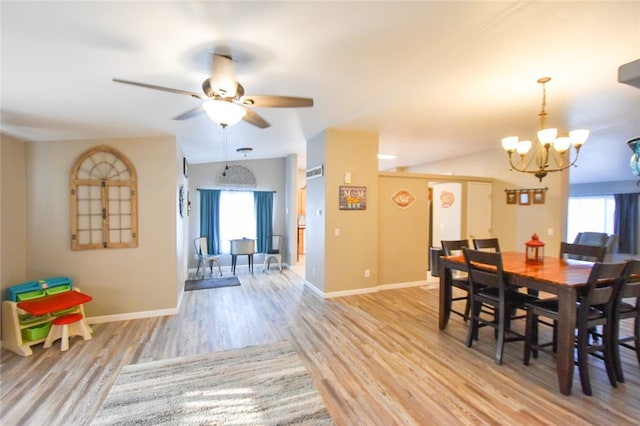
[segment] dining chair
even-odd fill
[[[263,272],[266,272],[269,268],[270,263],[273,259],[278,262],[280,272],[282,272],[282,254],[284,246],[284,237],[280,235],[273,235],[270,240],[270,243],[265,256],[263,268]]]
[[[621,346],[635,351],[638,362],[640,366],[640,260],[629,260],[623,272],[623,279],[619,287],[616,297],[613,322],[612,345],[616,380],[619,382],[624,382],[624,377],[620,357],[619,347]],[[633,318],[633,335],[620,337],[620,321]]]
[[[207,241],[207,237],[199,237],[194,240],[194,247],[196,255],[198,259],[198,264],[196,273],[195,277],[197,278],[199,271],[200,267],[204,264],[203,271],[203,277],[204,279],[206,268],[206,264],[208,263],[210,267],[211,271],[211,275],[213,275],[213,263],[215,262],[218,267],[220,276],[222,276],[220,261],[219,255],[208,254]]]
[[[590,261],[597,262],[603,262],[606,251],[605,245],[599,246],[580,244],[574,244],[563,242],[561,242],[560,254],[559,258],[567,258]]]
[[[467,321],[469,317],[470,306],[469,295],[470,287],[467,273],[460,271],[452,271],[451,286],[459,289],[463,291],[465,295],[461,296],[451,297],[450,303],[452,307],[451,312],[461,316]],[[465,248],[469,248],[469,241],[465,239],[463,240],[442,240],[441,243],[442,251],[445,256],[451,256],[462,255],[462,250]],[[457,301],[465,301],[465,306],[464,311],[455,310],[452,303]]]
[[[513,312],[520,308],[524,308],[526,303],[532,302],[538,298],[519,292],[507,285],[503,272],[502,254],[468,249],[463,249],[464,256],[469,276],[470,289],[469,293],[471,306],[469,327],[466,342],[467,347],[471,347],[474,339],[477,339],[479,328],[483,326],[489,326],[497,330],[497,336],[495,360],[496,365],[502,363],[505,342],[523,341],[525,336],[512,330],[510,326]],[[481,309],[482,305],[489,305],[494,307],[495,311],[493,319],[483,318]]]
[[[486,238],[482,239],[473,239],[474,250],[482,250],[487,251],[500,252],[500,247],[498,238]]]
[[[622,280],[625,263],[602,263],[596,262],[592,268],[583,292],[575,308],[569,315],[576,315],[577,338],[576,342],[577,358],[575,362],[579,369],[582,390],[585,395],[592,395],[588,369],[588,356],[592,355],[604,360],[609,381],[613,387],[617,386],[615,377],[611,335],[614,318],[613,313],[615,305],[616,290]],[[539,317],[550,318],[556,324],[561,314],[557,298],[552,299],[542,299],[526,304],[527,314],[523,365],[529,365],[531,354],[536,358],[539,351],[555,356],[554,350],[549,348],[554,342],[539,343],[538,324]],[[601,341],[590,340],[591,335],[590,330],[598,326],[602,327],[602,337]]]

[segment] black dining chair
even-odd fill
[[[560,254],[559,257],[597,262],[603,262],[606,252],[606,246],[598,246],[579,244],[574,244],[563,242],[561,242]]]
[[[583,292],[574,310],[570,315],[576,315],[577,338],[576,342],[577,356],[576,366],[578,365],[583,393],[587,395],[592,395],[588,369],[588,356],[593,355],[604,360],[607,373],[610,382],[613,387],[617,387],[614,369],[614,363],[611,340],[616,294],[616,290],[622,280],[622,274],[626,264],[622,263],[606,264],[598,262],[594,264]],[[554,342],[539,343],[538,326],[539,317],[550,318],[555,325],[561,314],[558,308],[558,298],[543,299],[526,304],[527,313],[525,346],[523,360],[524,365],[529,365],[531,354],[537,357],[538,351],[554,355]],[[592,329],[601,326],[603,339],[598,342],[590,339]]]
[[[487,251],[500,252],[500,247],[498,238],[486,238],[482,239],[473,239],[474,250],[482,250]]]
[[[467,347],[471,347],[474,339],[477,339],[479,328],[485,326],[489,326],[495,329],[497,333],[495,364],[502,364],[505,342],[522,341],[525,336],[512,330],[510,326],[513,313],[518,309],[524,308],[527,303],[538,299],[520,291],[507,285],[503,272],[502,254],[468,249],[463,249],[465,260],[469,274],[471,311],[466,343]],[[491,305],[495,310],[492,320],[482,317],[482,305]]]
[[[624,382],[624,377],[621,363],[619,350],[620,346],[634,350],[640,366],[640,260],[629,260],[623,272],[623,279],[619,287],[616,297],[613,322],[612,345],[616,380],[620,382]],[[633,334],[626,336],[620,336],[620,321],[633,318]]]
[[[459,296],[452,296],[450,302],[452,307],[451,312],[463,317],[465,321],[468,320],[470,308],[469,295],[470,286],[466,273],[459,271],[452,271],[451,286],[459,289],[463,291],[465,295]],[[469,248],[469,242],[466,240],[445,240],[441,241],[441,245],[443,253],[446,256],[462,255],[463,248]],[[453,309],[453,302],[457,301],[465,301],[465,306],[464,311],[456,310]]]

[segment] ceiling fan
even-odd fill
[[[234,124],[242,120],[260,128],[267,128],[271,125],[249,107],[313,107],[313,99],[309,98],[269,95],[245,95],[244,88],[239,82],[235,80],[232,58],[226,55],[214,54],[213,56],[211,76],[203,81],[202,86],[204,94],[115,78],[113,82],[128,84],[162,91],[190,96],[202,100],[202,104],[177,116],[173,120],[183,120],[191,118],[203,112],[207,112],[210,117],[223,127]]]

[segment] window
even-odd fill
[[[137,247],[137,194],[136,173],[131,162],[122,154],[107,146],[98,146],[80,155],[72,167],[70,181],[71,246],[73,250],[111,248]]]
[[[222,190],[220,194],[220,235],[221,249],[222,253],[230,253],[230,240],[243,238],[256,239],[256,221],[254,205],[254,196],[253,192],[247,191],[226,191]]]
[[[614,233],[614,223],[615,201],[613,195],[598,195],[594,196],[575,196],[569,198],[568,211],[567,240],[572,242],[579,232],[603,232],[609,234]]]

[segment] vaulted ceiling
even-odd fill
[[[272,126],[262,130],[243,122],[228,128],[228,158],[242,158],[234,149],[245,146],[254,148],[250,158],[267,158],[299,153],[303,166],[307,139],[329,127],[379,131],[381,152],[398,155],[398,159],[380,162],[380,169],[409,166],[497,147],[505,135],[535,136],[541,99],[540,77],[552,76],[546,90],[549,122],[563,128],[590,128],[591,135],[581,154],[580,167],[571,170],[571,183],[633,179],[628,164],[631,152],[624,142],[640,135],[640,88],[618,82],[618,67],[640,58],[640,2],[524,2],[520,1],[404,2],[218,2],[206,1],[142,2],[1,2],[1,132],[31,141],[175,135],[191,163],[223,160],[223,131],[203,114],[181,122],[172,119],[199,104],[197,98],[114,83],[114,77],[201,93],[200,83],[211,74],[211,53],[230,53],[234,60],[236,76],[250,94],[313,97],[314,108],[255,108]]]

